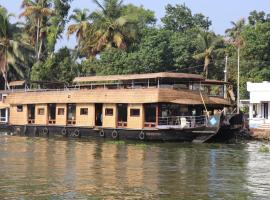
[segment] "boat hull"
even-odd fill
[[[191,142],[202,143],[210,141],[214,143],[213,137],[220,141],[224,142],[226,138],[231,138],[232,136],[229,131],[225,131],[227,135],[223,135],[219,128],[203,127],[199,127],[192,129],[127,129],[117,129],[105,128],[77,127],[55,126],[46,126],[24,125],[14,125],[10,126],[5,126],[5,128],[2,127],[2,131],[5,130],[4,132],[14,135],[33,137],[55,137],[74,138],[97,139],[129,140],[144,141],[154,141],[177,142]]]

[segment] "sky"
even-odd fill
[[[270,14],[270,0],[155,0],[124,0],[124,4],[130,3],[134,4],[138,6],[143,6],[148,9],[153,10],[156,14],[156,18],[159,19],[164,16],[165,12],[165,6],[168,4],[181,4],[185,3],[187,7],[191,9],[193,13],[201,13],[209,17],[212,22],[211,30],[212,30],[219,34],[224,34],[225,30],[231,26],[230,22],[235,21],[243,17],[247,18],[250,12],[254,10],[263,11]],[[0,0],[0,4],[8,9],[8,11],[17,15],[22,12],[20,7],[22,0]],[[87,8],[91,11],[96,9],[96,6],[92,2],[92,0],[73,0],[71,11],[76,8]],[[67,46],[73,48],[76,42],[74,37],[68,40],[65,36],[64,38],[59,40],[57,45],[57,49],[63,46]]]

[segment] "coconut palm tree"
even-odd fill
[[[126,49],[128,43],[136,38],[137,31],[137,27],[135,21],[135,16],[133,12],[128,15],[122,15],[122,10],[123,6],[122,5],[123,1],[115,0],[103,0],[102,4],[101,2],[97,0],[92,0],[98,7],[100,9],[91,13],[90,18],[92,22],[91,27],[87,33],[87,38],[84,42],[82,47],[82,51],[86,51],[89,54],[96,55],[101,51],[106,48],[113,47],[124,49]]]
[[[89,10],[87,9],[79,10],[81,9],[74,9],[74,14],[70,16],[70,18],[69,19],[74,21],[76,23],[69,26],[68,29],[67,34],[69,38],[72,34],[76,33],[76,37],[78,42],[80,42],[85,36],[87,29],[91,28],[90,27],[90,21]]]
[[[42,38],[44,38],[45,32],[47,30],[45,25],[44,22],[44,18],[47,17],[52,16],[55,12],[51,9],[51,5],[49,0],[23,0],[22,7],[24,10],[20,15],[20,17],[25,17],[32,18],[35,20],[35,24],[34,24],[36,31],[35,51],[37,60],[39,60],[43,44],[43,42]]]
[[[31,56],[31,46],[19,41],[15,36],[17,30],[16,23],[15,25],[10,23],[9,18],[13,15],[11,15],[6,12],[1,11],[0,14],[0,66],[1,72],[5,82],[5,89],[9,89],[8,78],[8,70],[10,66],[23,78],[24,74],[21,68],[22,64],[26,62],[26,57],[30,58]]]
[[[230,37],[230,43],[232,43],[237,49],[238,65],[237,85],[237,113],[241,112],[240,111],[240,50],[243,46],[244,45],[244,41],[242,37],[242,33],[244,29],[245,25],[245,22],[244,17],[236,22],[232,22],[230,23],[234,26],[231,28],[226,30],[226,34]]]
[[[213,56],[218,50],[218,46],[222,41],[222,39],[221,38],[216,36],[213,32],[201,31],[200,31],[198,35],[198,43],[197,41],[198,46],[198,50],[194,56],[195,59],[198,60],[204,60],[204,69],[205,77],[208,78],[208,68],[212,58],[213,58]]]

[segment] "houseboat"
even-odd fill
[[[235,115],[229,115],[223,111],[228,110],[234,105],[234,99],[231,92],[229,83],[216,80],[206,80],[201,75],[180,73],[161,72],[161,73],[122,75],[79,77],[74,79],[72,86],[65,86],[61,83],[41,82],[31,82],[20,81],[10,82],[10,91],[1,91],[1,99],[0,103],[1,113],[1,123],[8,124],[12,134],[31,136],[51,137],[56,136],[88,138],[95,138],[126,139],[148,141],[175,141],[206,142],[220,135],[227,137],[231,136],[233,131],[237,129],[237,125],[241,125],[241,120]]]

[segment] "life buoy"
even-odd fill
[[[115,139],[118,137],[118,133],[115,129],[112,133],[112,138]]]
[[[105,133],[103,129],[101,129],[99,133],[100,138],[101,137],[105,137]]]
[[[61,131],[62,136],[66,136],[67,135],[67,131],[66,128],[63,128]]]
[[[139,138],[140,140],[144,140],[145,138],[145,134],[142,130],[139,134]]]
[[[47,127],[43,128],[42,132],[44,136],[47,135],[48,135],[49,131]]]
[[[73,136],[78,137],[79,137],[80,133],[79,129],[77,129],[73,132]]]

